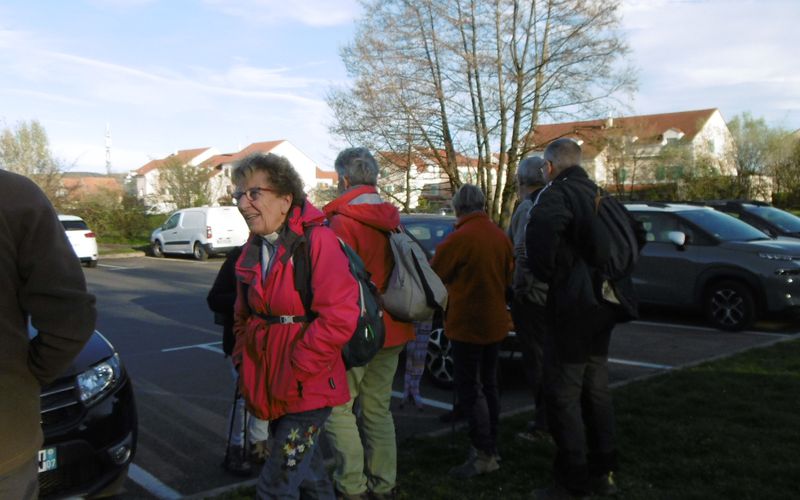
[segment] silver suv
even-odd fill
[[[665,203],[627,204],[626,208],[646,227],[648,240],[632,278],[641,302],[702,310],[710,322],[717,328],[733,331],[745,329],[762,316],[800,311],[800,242],[773,239],[757,229],[731,216],[706,207]]]

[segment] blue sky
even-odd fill
[[[329,87],[347,82],[338,49],[352,39],[359,8],[356,0],[7,0],[0,7],[0,127],[12,127],[22,120],[37,119],[46,127],[54,154],[75,170],[104,171],[106,123],[111,127],[113,171],[124,172],[180,149],[214,146],[223,152],[234,152],[252,142],[287,138],[324,168],[330,168],[341,143],[327,132],[331,117],[324,100]],[[800,129],[800,28],[800,0],[623,0],[624,28],[633,51],[630,57],[639,70],[639,90],[628,106],[636,114],[665,112],[718,107],[727,120],[744,111],[790,129]]]

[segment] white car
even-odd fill
[[[98,248],[95,233],[90,230],[84,220],[79,217],[71,215],[59,215],[58,217],[63,226],[74,251],[81,262],[92,268],[97,266],[98,260]]]
[[[158,228],[153,231],[150,238],[152,256],[162,257],[166,254],[188,254],[199,260],[206,260],[209,256],[225,253],[244,244],[250,235],[248,226],[237,208],[233,206],[219,206],[215,207],[197,207],[182,209],[175,212]]]

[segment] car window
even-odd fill
[[[181,226],[186,228],[195,228],[203,226],[203,213],[199,212],[186,212],[183,220]]]
[[[77,230],[84,231],[89,230],[87,224],[82,220],[62,220],[61,222],[63,226],[66,231],[79,231]]]
[[[647,242],[667,243],[671,243],[668,237],[669,231],[680,231],[678,219],[669,215],[670,214],[653,212],[651,213],[638,213],[634,215],[637,220],[641,221],[647,233]]]
[[[674,214],[668,213],[649,212],[645,213],[634,213],[634,217],[642,223],[647,233],[647,242],[667,243],[674,244],[669,239],[669,233],[672,231],[678,231],[683,232],[686,236],[686,243],[694,245],[709,245],[713,244],[713,240]]]
[[[418,240],[428,254],[433,256],[436,247],[454,228],[453,223],[449,221],[443,221],[431,220],[429,221],[422,221],[404,222],[403,224],[407,231]]]
[[[176,227],[177,227],[179,219],[180,219],[180,213],[175,213],[177,214],[174,214],[166,221],[164,225],[164,229],[172,229]]]
[[[714,210],[706,209],[680,211],[680,215],[692,223],[698,226],[716,238],[723,241],[752,241],[756,240],[769,239],[767,235],[761,231],[734,217]]]
[[[748,210],[750,212],[770,222],[784,231],[789,232],[800,232],[800,218],[788,212],[772,207],[755,207]]]

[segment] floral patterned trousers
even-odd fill
[[[285,415],[271,422],[269,428],[271,448],[271,453],[260,473],[256,487],[257,499],[304,499],[318,499],[331,500],[335,499],[332,483],[325,469],[322,453],[319,443],[321,429],[330,413],[330,407],[321,409]]]

